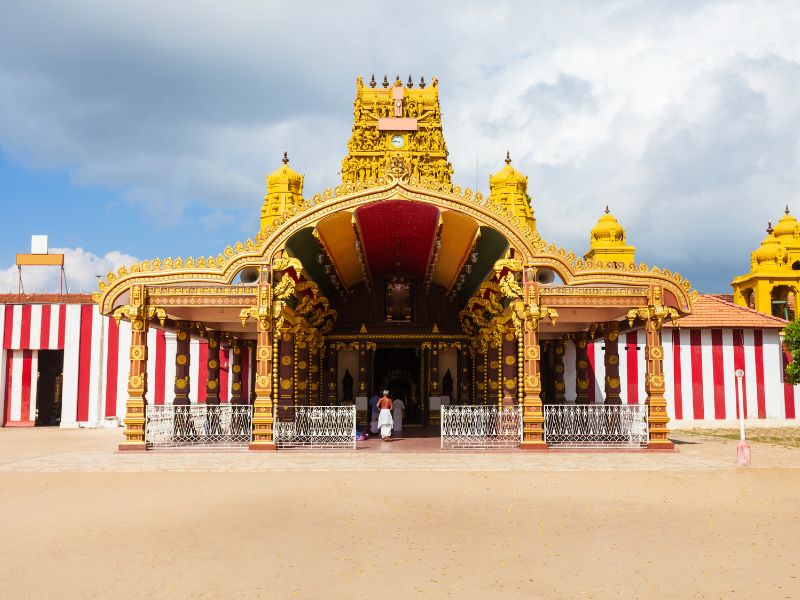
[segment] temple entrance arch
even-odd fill
[[[406,406],[404,426],[421,426],[424,422],[424,404],[421,392],[420,349],[415,347],[381,347],[376,350],[374,362],[374,380],[377,388],[381,390],[387,389],[393,399],[401,398]]]

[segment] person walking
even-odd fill
[[[393,400],[392,405],[393,423],[394,421],[393,431],[398,433],[402,432],[403,426],[403,416],[405,405],[401,398],[397,398]]]
[[[380,429],[382,440],[386,441],[391,440],[391,436],[393,424],[392,411],[392,401],[389,397],[389,390],[383,390],[383,396],[378,401],[377,406],[379,410],[379,415],[378,422]]]

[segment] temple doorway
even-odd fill
[[[36,418],[35,425],[40,426],[56,426],[60,424],[61,412],[64,350],[39,350],[38,355],[38,378],[36,396]]]
[[[425,422],[425,417],[420,389],[420,352],[418,348],[406,348],[391,347],[376,349],[374,361],[374,383],[379,390],[388,389],[392,398],[401,398],[406,406],[404,421],[404,426],[420,426]]]

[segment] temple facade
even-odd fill
[[[712,296],[700,296],[680,274],[638,263],[623,227],[607,208],[589,234],[587,251],[579,255],[544,240],[538,230],[525,176],[514,167],[508,154],[489,180],[489,195],[456,185],[443,134],[437,82],[375,82],[357,82],[353,127],[338,183],[311,196],[304,192],[304,177],[290,166],[287,154],[267,180],[260,221],[252,238],[205,257],[150,259],[107,274],[89,305],[84,297],[62,300],[6,298],[0,324],[3,425],[59,424],[66,426],[124,423],[123,451],[152,448],[154,419],[169,416],[160,434],[192,440],[211,435],[244,441],[253,450],[275,450],[281,437],[299,432],[301,415],[312,438],[329,415],[352,414],[341,430],[353,431],[368,421],[367,400],[381,388],[405,400],[407,427],[443,428],[448,414],[484,425],[493,417],[495,438],[501,428],[523,449],[544,450],[580,429],[607,428],[612,443],[640,434],[643,448],[670,449],[669,420],[729,420],[738,414],[734,368],[745,370],[743,414],[753,418],[795,418],[795,388],[783,383],[784,356],[779,334],[786,320]],[[39,366],[47,363],[54,374],[43,379]],[[519,416],[518,426],[502,419]],[[331,407],[327,413],[305,409]],[[192,411],[204,408],[201,420]]]

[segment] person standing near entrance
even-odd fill
[[[392,409],[392,401],[389,397],[389,390],[383,390],[383,396],[378,401],[377,407],[380,411],[378,421],[379,423],[382,440],[390,440],[393,426]]]
[[[403,414],[405,407],[403,400],[398,397],[392,403],[393,422],[394,422],[393,430],[398,433],[402,432],[403,426]]]

